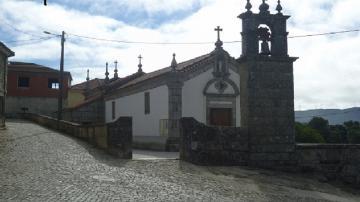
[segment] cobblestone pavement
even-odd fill
[[[133,159],[138,160],[174,160],[179,159],[179,152],[166,152],[156,151],[140,150],[136,149],[135,151],[133,148]]]
[[[176,160],[164,160],[150,161],[138,160],[128,161],[115,159],[101,151],[81,141],[27,122],[11,121],[7,123],[8,129],[0,132],[0,201],[217,201],[353,201],[360,201],[359,191],[341,189],[332,185],[321,183],[316,180],[308,179],[299,176],[275,172],[248,169],[236,167],[199,167]]]

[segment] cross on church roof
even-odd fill
[[[142,72],[142,68],[141,70],[142,67],[142,65],[141,61],[142,63],[142,58],[143,58],[140,54],[138,57],[139,61],[138,68],[138,72]]]
[[[105,80],[108,81],[109,79],[108,75],[109,77],[108,67],[108,62],[106,62],[106,68],[105,77],[106,75]]]
[[[217,36],[218,38],[216,43],[215,44],[217,49],[221,49],[223,44],[223,43],[220,39],[220,32],[224,30],[221,28],[219,27],[221,26],[217,26],[217,28],[215,28],[215,31],[217,31]]]
[[[220,41],[220,32],[224,30],[221,28],[219,27],[221,26],[217,26],[217,28],[215,28],[215,31],[217,31],[218,41]]]
[[[139,60],[139,63],[140,65],[143,57],[140,55],[138,56]]]
[[[114,77],[115,78],[117,79],[118,78],[118,74],[117,71],[118,73],[117,66],[118,62],[116,59],[114,62],[115,64]]]

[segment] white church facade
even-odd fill
[[[222,43],[218,37],[215,50],[210,53],[178,64],[174,53],[171,66],[152,72],[144,74],[109,91],[104,95],[105,105],[105,122],[110,123],[115,121],[120,117],[132,117],[133,129],[133,141],[135,149],[138,146],[143,148],[172,150],[168,146],[173,142],[177,143],[179,136],[179,126],[178,122],[181,117],[193,117],[200,122],[208,125],[227,126],[240,126],[240,77],[235,59],[228,54],[222,47]],[[141,60],[140,58],[139,71],[141,71]]]

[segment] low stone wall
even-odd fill
[[[41,125],[67,134],[75,137],[80,138],[120,158],[131,159],[132,157],[132,147],[131,149],[132,141],[132,131],[131,118],[127,117],[121,117],[116,121],[118,129],[117,127],[115,130],[113,125],[99,124],[83,125],[66,121],[59,121],[51,117],[41,115],[33,114],[21,114],[24,118],[32,121]],[[127,145],[125,146],[118,146],[120,145]]]
[[[105,108],[104,103],[100,97],[99,99],[73,108],[68,108],[63,110],[63,119],[69,121],[79,123],[104,123],[105,121],[104,113]]]
[[[240,128],[224,127],[210,127],[198,122],[193,118],[182,118],[180,121],[181,128],[180,129],[180,159],[199,165],[246,165],[248,161],[248,137],[246,131]]]
[[[246,130],[242,128],[222,127],[213,127],[207,126],[198,122],[193,118],[182,118],[180,121],[180,159],[186,161],[199,165],[219,165],[223,166],[230,165],[246,165],[254,167],[264,167],[252,164],[251,155],[253,151],[249,149],[249,143],[248,134]],[[285,164],[277,159],[272,159],[275,153],[267,152],[263,158],[273,163],[265,168],[291,172],[308,173],[312,173],[323,181],[340,181],[355,186],[360,187],[360,145],[332,144],[294,144],[295,150],[284,157],[292,162],[291,164]]]
[[[119,119],[112,123],[107,124],[107,133],[108,151],[113,154],[122,158],[128,159],[132,159],[132,118],[128,117],[119,117]]]
[[[298,144],[296,148],[296,154],[298,162],[298,168],[303,172],[315,172],[322,175],[324,179],[322,180],[327,180],[331,181],[335,180],[342,181],[346,183],[360,187],[360,145],[332,144]]]

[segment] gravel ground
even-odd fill
[[[0,131],[0,201],[217,201],[338,201],[360,201],[360,191],[350,189],[319,182],[318,180],[291,174],[261,170],[257,170],[241,167],[200,167],[177,160],[122,160],[116,159],[82,141],[28,122],[12,120],[7,123],[7,130]]]

